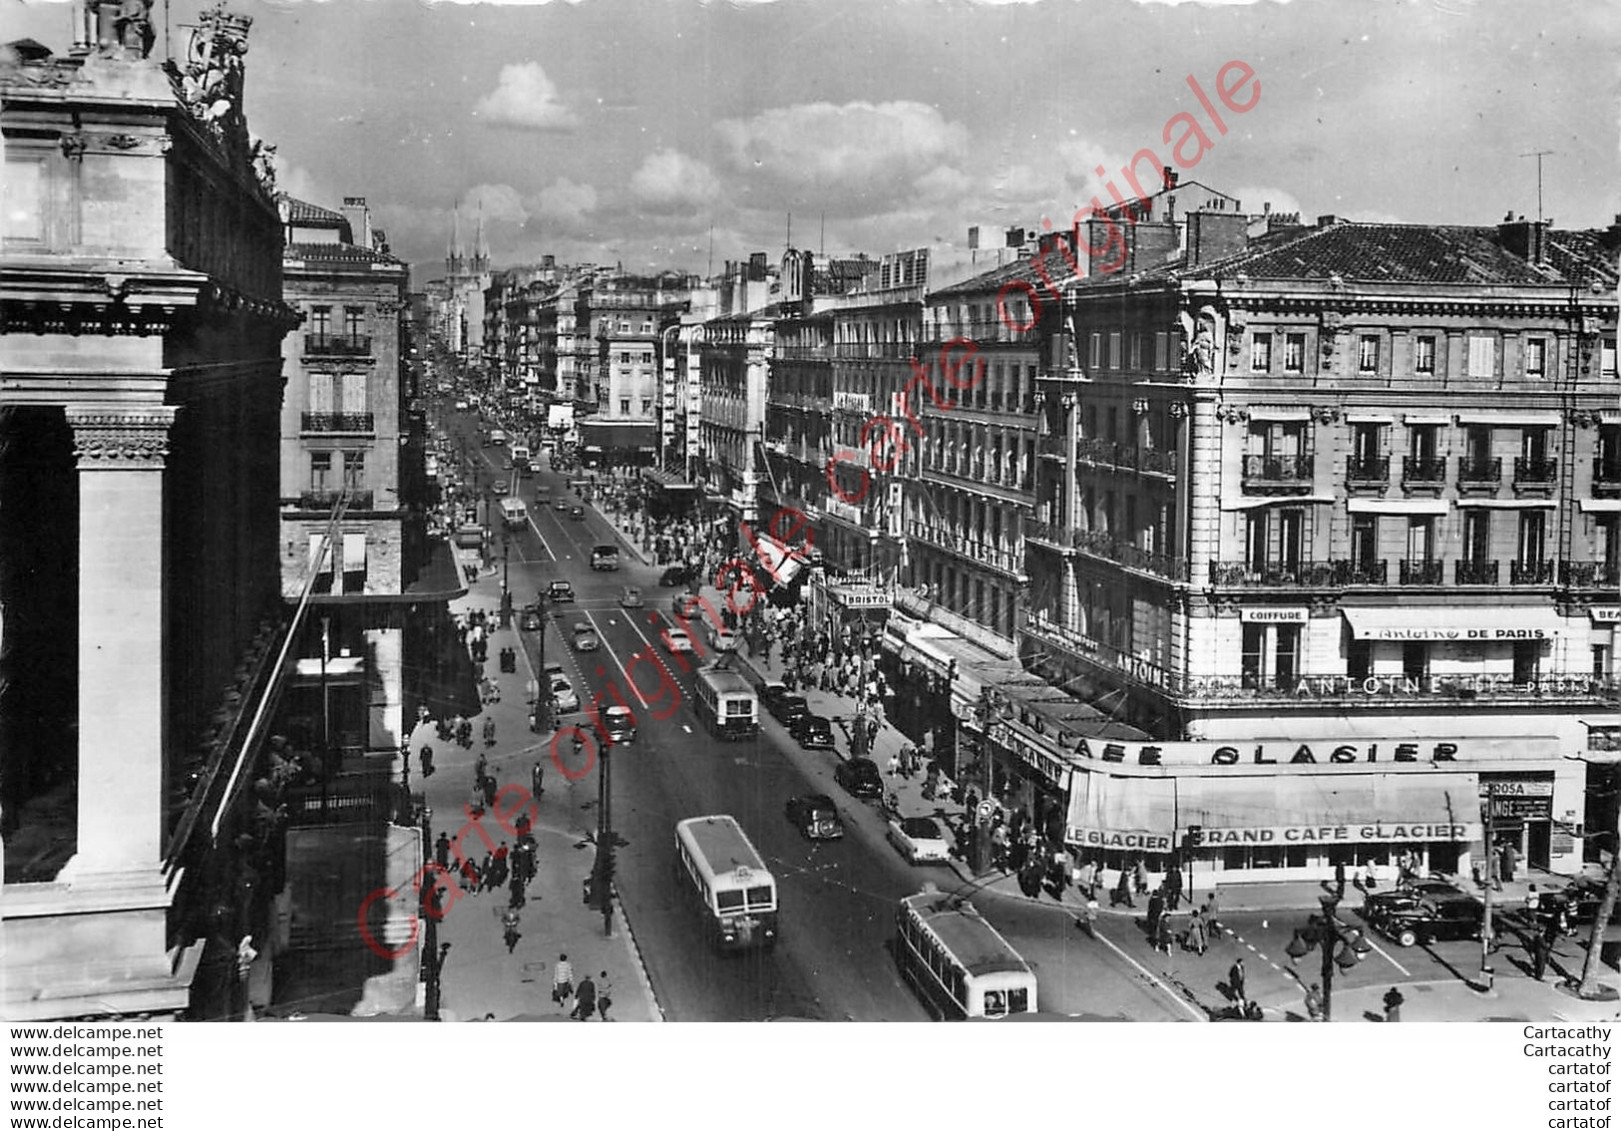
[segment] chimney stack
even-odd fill
[[[1187,262],[1190,267],[1224,258],[1242,252],[1248,245],[1248,218],[1242,214],[1195,211],[1187,215]]]
[[[1524,259],[1533,264],[1540,265],[1547,261],[1547,239],[1552,223],[1551,219],[1542,221],[1527,221],[1521,216],[1506,220],[1497,226],[1500,241],[1505,250]]]
[[[341,211],[349,225],[352,245],[370,250],[373,246],[372,232],[368,205],[365,197],[344,197]]]

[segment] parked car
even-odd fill
[[[1368,913],[1368,922],[1403,948],[1438,941],[1479,938],[1485,911],[1479,900],[1461,891],[1452,896],[1425,896],[1413,903],[1394,903],[1379,905]]]
[[[589,623],[581,621],[573,624],[573,646],[576,652],[585,652],[596,651],[600,646],[600,639]]]
[[[644,604],[640,588],[633,586],[626,586],[621,590],[620,599],[620,605],[625,608],[642,608]]]
[[[550,690],[558,711],[563,713],[580,710],[580,701],[571,683],[565,676],[554,676],[551,681]]]
[[[547,598],[554,602],[573,602],[575,597],[572,585],[569,581],[558,579],[549,583],[547,590]]]
[[[786,816],[806,838],[814,840],[841,839],[845,833],[844,825],[831,798],[821,793],[791,797],[786,804]]]
[[[1377,889],[1366,896],[1361,910],[1365,918],[1376,910],[1414,904],[1427,897],[1446,898],[1463,894],[1453,883],[1439,879],[1426,879],[1387,889]]]
[[[542,671],[543,676],[547,681],[549,686],[550,681],[557,677],[564,676],[565,672],[563,664],[559,662],[552,661],[544,664]]]
[[[882,776],[876,763],[866,758],[853,758],[840,763],[835,769],[835,782],[853,796],[867,798],[879,797],[883,794],[884,786]]]
[[[519,624],[522,631],[541,631],[543,627],[543,620],[537,605],[531,604],[523,607],[520,613]]]
[[[798,720],[811,714],[806,698],[801,695],[784,692],[770,700],[767,705],[769,712],[791,731]]]
[[[694,649],[690,638],[685,630],[674,627],[665,629],[666,646],[671,653],[692,653]]]
[[[928,862],[946,862],[949,858],[950,845],[945,832],[934,818],[920,816],[891,819],[888,823],[887,839],[912,864]]]
[[[611,742],[615,744],[626,744],[633,743],[637,734],[634,715],[628,707],[617,705],[610,705],[603,711],[603,724]]]
[[[689,565],[680,564],[667,567],[660,576],[658,584],[662,587],[670,587],[685,584],[695,579],[698,575],[697,569]]]
[[[835,750],[835,742],[831,724],[827,718],[814,714],[806,713],[795,720],[789,731],[802,748]]]

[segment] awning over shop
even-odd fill
[[[784,585],[791,583],[805,563],[802,554],[767,534],[755,532],[753,537],[757,555],[761,563],[776,582]]]
[[[1319,774],[1250,776],[1230,779],[1207,776],[1175,777],[1178,827],[1201,826],[1206,845],[1311,845],[1386,842],[1461,842],[1480,839],[1479,786],[1475,775],[1458,773]]]
[[[1464,608],[1454,607],[1413,607],[1343,608],[1342,612],[1356,640],[1460,641],[1472,643],[1551,638],[1558,634],[1563,621],[1554,608],[1547,606],[1499,606]]]
[[[1067,837],[1068,843],[1093,850],[1118,850],[1160,854],[1172,851],[1176,827],[1176,782],[1173,778],[1121,777],[1077,770],[1071,774]]]
[[[621,421],[581,421],[578,425],[582,446],[609,449],[655,450],[657,446],[657,425],[653,422]]]
[[[682,479],[678,476],[658,468],[643,468],[641,474],[643,480],[652,484],[663,490],[671,492],[694,492],[698,490],[697,485]]]

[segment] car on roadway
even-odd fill
[[[664,587],[671,587],[685,584],[697,578],[699,572],[694,566],[683,564],[675,564],[667,567],[662,573],[659,579],[659,586]]]
[[[585,516],[585,511],[582,505],[572,505],[569,509],[568,514],[571,519],[576,520],[584,520]]]
[[[1484,909],[1480,901],[1461,891],[1451,896],[1426,896],[1411,904],[1389,904],[1377,906],[1367,913],[1367,919],[1373,927],[1404,948],[1432,942],[1479,938],[1483,923]]]
[[[600,646],[600,640],[597,634],[590,624],[584,621],[573,624],[573,646],[575,651],[580,652],[596,651]]]
[[[543,627],[543,621],[538,605],[530,604],[523,607],[520,613],[520,629],[526,631],[541,631]]]
[[[465,411],[469,409],[469,402],[464,399],[457,399],[454,403],[455,410],[460,411]]]
[[[554,509],[565,512],[569,510],[572,504],[560,493],[556,499],[554,505]]]
[[[622,608],[642,608],[644,604],[641,589],[634,586],[624,586],[621,591],[619,602]]]
[[[550,581],[545,595],[549,600],[555,602],[573,602],[575,598],[573,587],[569,581],[561,579]]]
[[[1404,884],[1388,890],[1376,889],[1365,896],[1362,911],[1364,919],[1377,910],[1415,904],[1427,897],[1447,898],[1461,894],[1460,889],[1450,882],[1439,879],[1423,879]]]
[[[834,775],[836,783],[847,792],[856,797],[873,798],[882,796],[884,787],[881,773],[876,763],[867,758],[853,758],[837,764]]]
[[[497,480],[492,485],[492,492],[498,496],[503,496],[507,494],[509,490],[509,483],[505,480]]]
[[[616,571],[620,568],[621,560],[619,546],[612,544],[600,544],[592,547],[590,558],[590,565],[593,571],[601,570]]]
[[[739,635],[733,630],[725,627],[715,627],[713,631],[713,646],[717,652],[732,652],[736,650]]]
[[[612,744],[629,744],[634,742],[637,733],[634,714],[627,706],[611,705],[605,709],[602,716],[604,728]]]
[[[791,797],[786,804],[786,816],[807,839],[816,840],[842,839],[845,834],[845,827],[832,799],[822,793]]]
[[[678,653],[690,654],[694,652],[693,644],[687,632],[683,629],[671,626],[665,630],[664,635],[667,650],[673,654]]]
[[[565,675],[565,669],[563,663],[552,661],[544,664],[542,670],[543,677],[547,679],[548,685],[551,679]]]
[[[887,839],[911,864],[949,861],[950,847],[946,833],[934,818],[925,816],[899,817],[888,821]]]
[[[790,733],[802,748],[832,750],[836,748],[831,723],[827,718],[816,714],[806,713],[795,720],[790,729]]]
[[[580,709],[580,700],[570,681],[565,676],[554,676],[551,681],[550,690],[558,712],[572,712]]]

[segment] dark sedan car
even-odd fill
[[[541,631],[543,624],[539,606],[531,604],[523,607],[520,614],[520,628],[525,631]]]
[[[882,776],[876,763],[866,758],[854,758],[839,764],[835,770],[835,780],[839,786],[854,796],[865,798],[881,797],[884,788]]]
[[[792,731],[798,720],[811,714],[808,704],[804,696],[783,691],[770,697],[766,702],[767,707],[771,714]]]
[[[790,732],[802,748],[831,750],[836,748],[831,723],[824,717],[807,713],[794,721],[790,728]]]
[[[546,594],[549,600],[553,602],[573,602],[575,597],[572,585],[568,580],[559,579],[550,582]]]
[[[1424,943],[1478,938],[1482,927],[1484,915],[1483,904],[1463,891],[1451,896],[1425,896],[1411,904],[1398,904],[1376,908],[1368,914],[1368,920],[1377,929],[1403,947]]]
[[[786,814],[806,838],[814,840],[841,839],[846,831],[832,799],[821,793],[790,798],[786,805]]]
[[[671,565],[664,570],[659,579],[659,586],[664,587],[671,587],[685,584],[695,579],[698,575],[697,569],[689,565]]]

